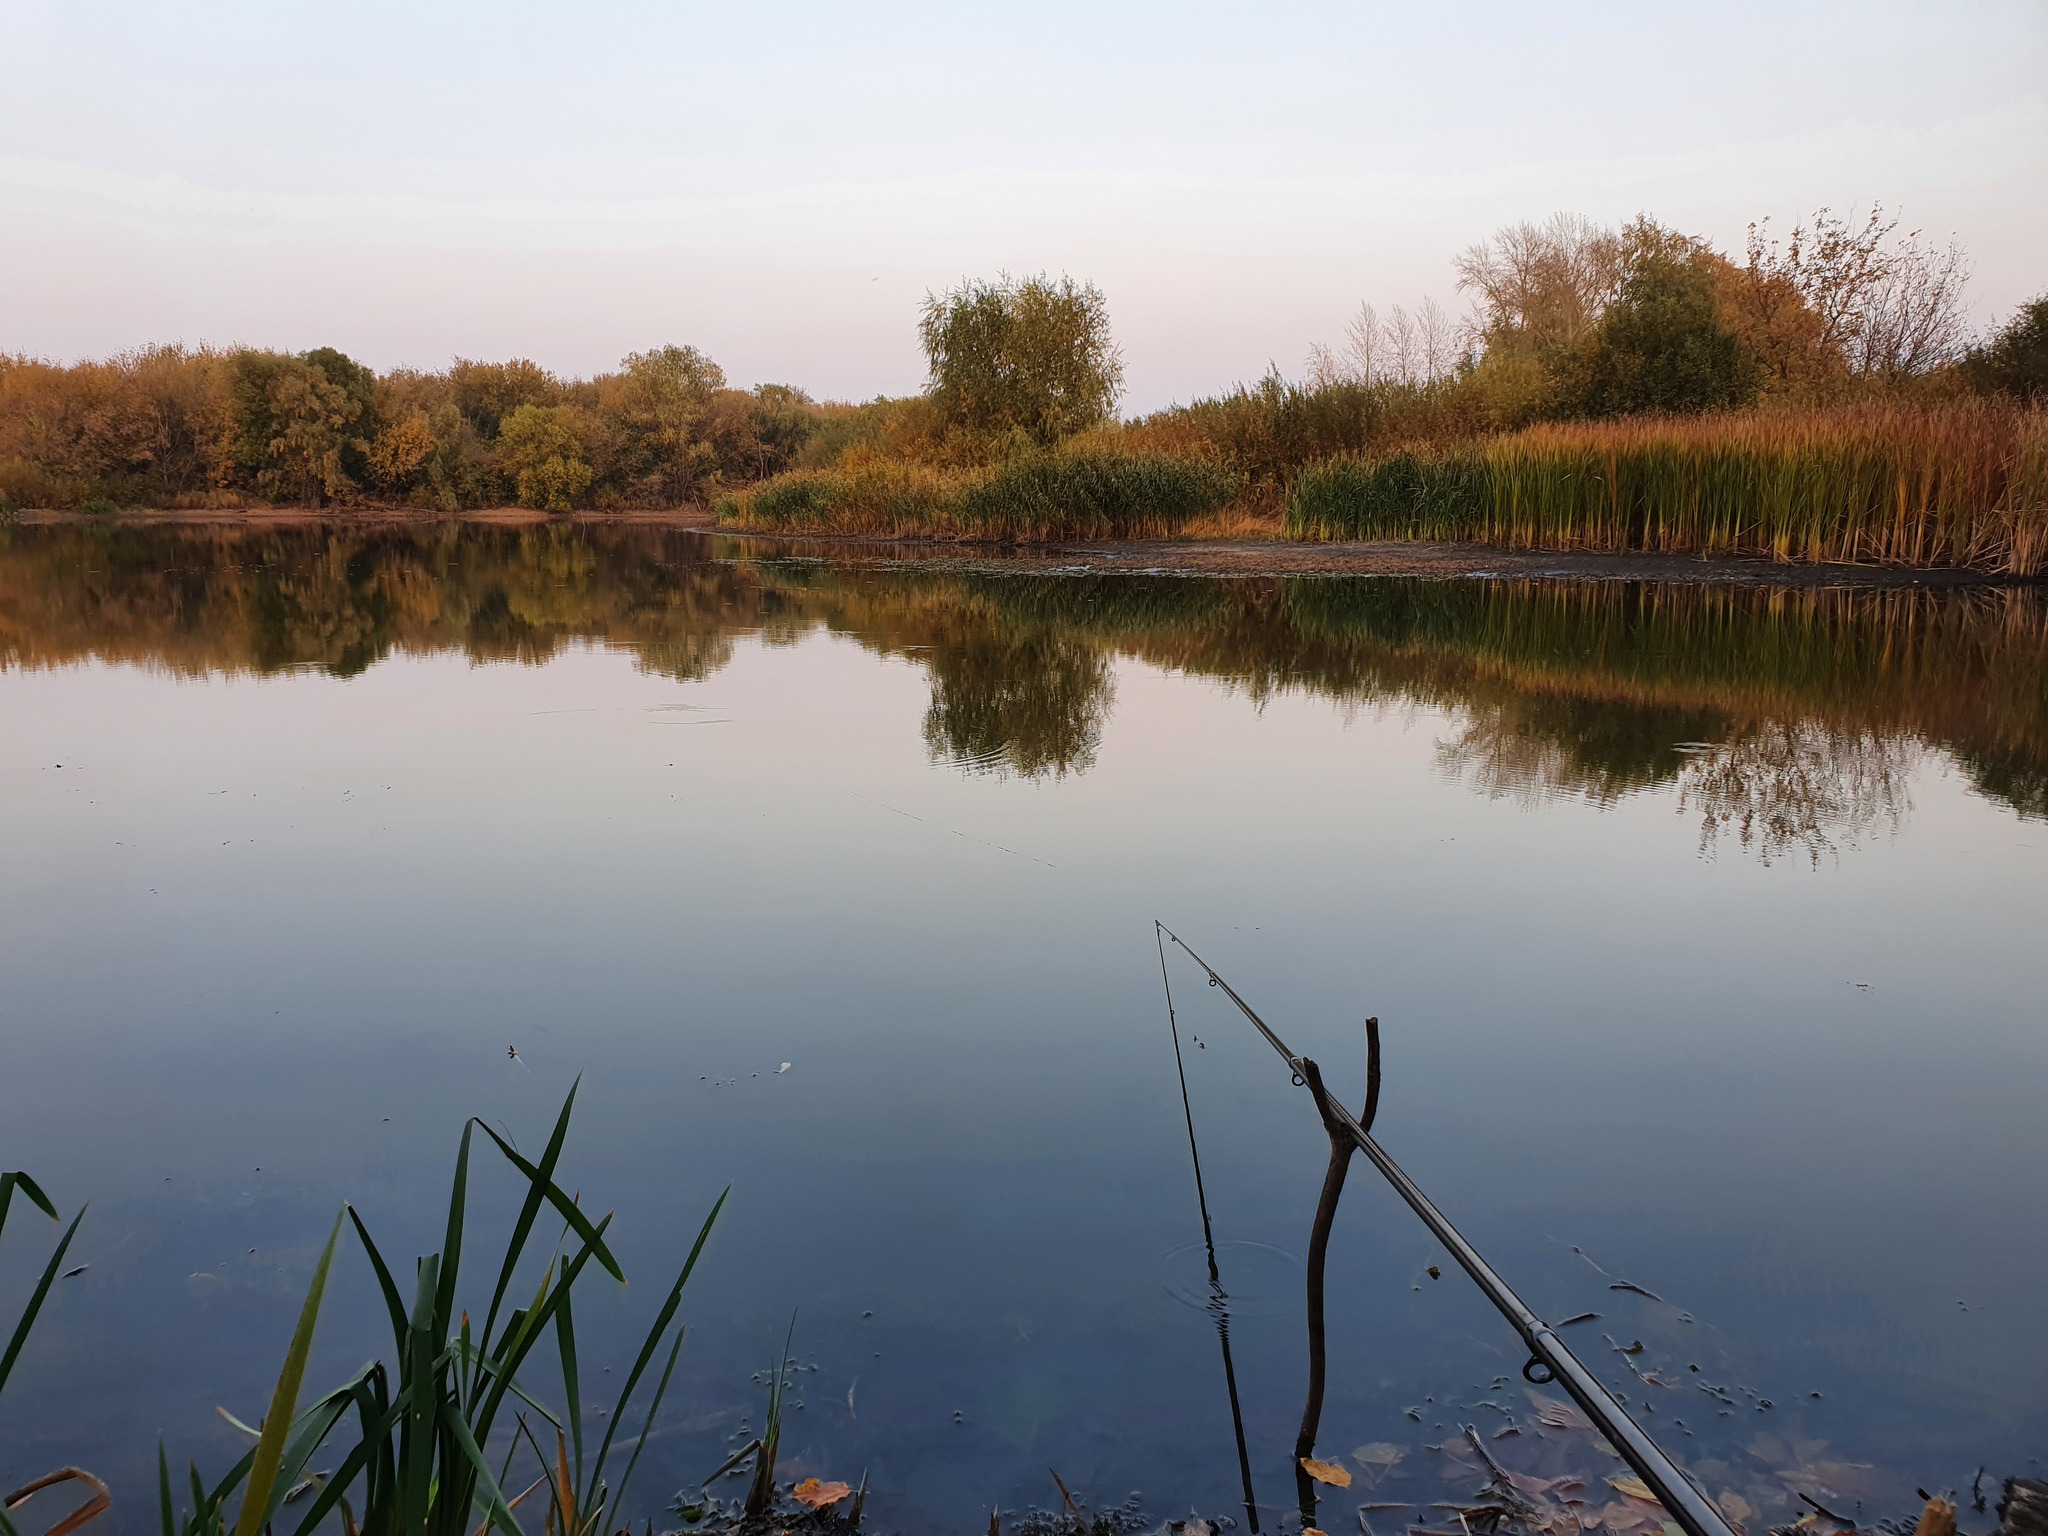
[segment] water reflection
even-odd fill
[[[1910,810],[1910,780],[1925,754],[1919,742],[1909,736],[1830,728],[1813,722],[1769,721],[1724,748],[1689,763],[1679,779],[1679,805],[1702,815],[1701,852],[1710,855],[1725,830],[1767,864],[1786,853],[1804,853],[1812,864],[1835,850],[1838,841],[1851,843],[1870,833],[1896,834]]]
[[[94,657],[190,674],[314,668],[348,677],[395,652],[459,651],[478,661],[541,661],[580,641],[630,648],[651,673],[700,680],[725,666],[740,633],[787,643],[821,626],[922,667],[932,689],[923,737],[933,757],[975,771],[1048,778],[1088,772],[1112,711],[1118,656],[1220,681],[1258,701],[1300,691],[1367,708],[1424,705],[1451,710],[1460,722],[1438,748],[1441,769],[1481,793],[1533,804],[1568,795],[1608,806],[1648,790],[1671,790],[1700,821],[1703,855],[1730,844],[1764,860],[1821,856],[1899,827],[1911,810],[1905,784],[1928,750],[1949,754],[1979,792],[2028,816],[2048,816],[2048,614],[2038,592],[1813,591],[1792,593],[1608,584],[1303,579],[1226,581],[1134,576],[1023,577],[993,568],[864,568],[752,555],[732,542],[661,530],[453,526],[365,531],[184,529],[116,526],[104,529],[22,528],[0,542],[0,663],[37,668]]]
[[[970,769],[1038,776],[1085,772],[1093,764],[1114,695],[1108,651],[1047,630],[1012,637],[995,614],[974,613],[960,630],[932,644],[926,664],[931,674],[932,702],[924,723],[924,738],[935,759],[948,759]]]

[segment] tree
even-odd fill
[[[773,474],[789,467],[817,430],[820,419],[814,401],[802,390],[788,385],[762,384],[754,391],[759,438],[764,451],[757,473]]]
[[[707,439],[706,422],[715,396],[725,388],[725,376],[717,364],[695,347],[671,345],[625,357],[620,373],[600,381],[600,409],[612,428],[615,474],[647,499],[671,505],[691,500],[717,472],[716,454]]]
[[[550,372],[530,360],[521,358],[504,363],[486,363],[457,357],[447,376],[456,405],[482,439],[489,441],[498,435],[503,420],[525,404],[548,405],[559,403],[563,386]]]
[[[1596,324],[1626,271],[1623,238],[1581,216],[1559,213],[1540,225],[1526,222],[1502,228],[1489,240],[1471,247],[1454,262],[1460,289],[1477,294],[1481,309],[1481,326],[1489,348],[1514,347],[1545,355],[1573,345]]]
[[[585,412],[575,406],[546,406],[522,405],[501,421],[498,440],[499,456],[507,473],[514,479],[520,505],[549,511],[568,512],[582,503],[596,474],[587,457],[591,424]]]
[[[1093,285],[1080,285],[1064,275],[1057,283],[1042,275],[1017,281],[1005,274],[993,283],[968,281],[943,294],[926,296],[919,333],[929,363],[929,395],[949,427],[991,435],[1019,433],[1043,447],[1107,419],[1122,388],[1122,359],[1112,340],[1104,295]]]
[[[381,489],[402,496],[413,489],[439,448],[428,413],[423,409],[415,407],[385,427],[371,443],[367,456],[367,468],[372,482]]]
[[[1668,245],[1635,257],[1620,292],[1563,370],[1566,406],[1572,413],[1596,416],[1648,412],[1688,412],[1737,406],[1755,396],[1755,365],[1718,311],[1715,277],[1709,252],[1674,255]]]
[[[1967,376],[1978,389],[2013,395],[2030,402],[2048,402],[2048,293],[2022,307],[2009,322],[1984,343],[1970,350],[1965,365]]]
[[[1854,361],[1861,373],[1890,381],[1926,374],[1956,361],[1963,351],[1965,331],[1962,297],[1968,278],[1968,264],[1958,244],[1936,247],[1909,234],[1890,254],[1881,282],[1874,289],[1862,319]]]
[[[1874,206],[1860,228],[1819,209],[1808,224],[1796,225],[1783,243],[1767,239],[1767,222],[1750,226],[1745,282],[1736,289],[1739,307],[1747,312],[1744,329],[1756,335],[1769,372],[1810,381],[1845,372],[1893,382],[1954,362],[1963,338],[1962,294],[1968,278],[1967,258],[1956,243],[1936,247],[1916,230],[1897,235],[1899,221]],[[1790,311],[1806,310],[1811,320],[1792,320]]]
[[[249,350],[234,355],[231,377],[233,462],[242,479],[264,495],[316,505],[346,495],[357,486],[349,465],[362,463],[367,409],[357,375],[370,376],[339,352],[323,349],[298,357]]]

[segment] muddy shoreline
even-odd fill
[[[707,508],[659,509],[550,514],[521,508],[481,509],[452,514],[404,509],[260,508],[126,511],[110,516],[58,511],[24,511],[20,526],[164,525],[248,530],[329,527],[353,530],[459,524],[502,526],[652,527],[689,531],[730,540],[748,553],[864,564],[929,566],[1058,574],[1151,574],[1226,577],[1304,577],[1375,576],[1623,581],[1804,590],[1818,588],[1952,589],[2041,585],[2036,581],[1970,570],[1781,562],[1752,557],[1505,549],[1488,545],[1394,541],[1328,542],[1260,538],[1064,541],[1027,545],[997,545],[926,539],[720,530]]]

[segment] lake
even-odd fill
[[[954,1533],[1058,1500],[1049,1467],[1086,1503],[1248,1521],[1153,923],[1178,931],[1356,1106],[1370,1014],[1385,1039],[1378,1137],[1529,1302],[1565,1334],[1662,1442],[1761,1530],[1818,1502],[1864,1520],[1911,1514],[1918,1489],[1961,1489],[2039,1470],[2048,1438],[2048,1040],[2041,967],[2048,892],[2048,607],[2040,590],[1776,590],[1602,582],[1208,579],[799,557],[697,533],[603,526],[232,530],[114,525],[0,529],[0,1166],[28,1169],[84,1227],[0,1408],[0,1483],[77,1463],[110,1480],[119,1530],[153,1530],[156,1443],[217,1475],[248,1444],[215,1410],[260,1416],[321,1242],[346,1199],[397,1259],[436,1248],[457,1136],[473,1114],[532,1150],[581,1078],[563,1183],[606,1211],[629,1283],[580,1298],[587,1391],[602,1402],[714,1198],[733,1191],[684,1303],[691,1334],[631,1499],[654,1522],[763,1422],[764,1376],[796,1320],[782,1476],[868,1477],[873,1524]],[[1477,1487],[1465,1424],[1513,1468],[1623,1472],[1524,1388],[1517,1338],[1362,1159],[1353,1167],[1328,1257],[1330,1379],[1317,1453],[1373,1448],[1319,1518],[1389,1536]],[[1259,1522],[1297,1524],[1291,1453],[1306,1383],[1303,1258],[1328,1146],[1307,1094],[1186,957],[1169,957]],[[314,1351],[317,1384],[390,1347],[368,1265],[343,1249]],[[17,1209],[0,1244],[0,1317],[31,1286],[55,1229]],[[509,1221],[519,1186],[479,1152],[474,1242]]]

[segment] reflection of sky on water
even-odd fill
[[[390,654],[351,675],[177,675],[109,664],[0,674],[2,1163],[34,1169],[66,1210],[90,1197],[81,1260],[8,1395],[0,1477],[76,1460],[113,1475],[124,1529],[142,1528],[156,1436],[219,1467],[237,1450],[212,1408],[257,1409],[318,1240],[344,1196],[398,1252],[428,1247],[461,1114],[475,1111],[535,1139],[570,1078],[584,1075],[569,1180],[620,1218],[620,1255],[638,1284],[587,1309],[613,1360],[718,1188],[735,1193],[693,1298],[683,1386],[642,1491],[675,1488],[717,1464],[794,1307],[804,1373],[789,1470],[874,1480],[889,1522],[959,1530],[989,1504],[1045,1503],[1047,1463],[1094,1498],[1228,1509],[1237,1479],[1204,1279],[1149,922],[1164,915],[1356,1099],[1366,1011],[1386,1027],[1385,1141],[1541,1311],[1603,1314],[1572,1332],[1601,1373],[1655,1400],[1647,1422],[1733,1488],[1786,1487],[1779,1464],[1876,1463],[1829,1473],[1878,1514],[1990,1465],[2019,1471],[2043,1443],[2043,1043],[2036,948],[2048,831],[1975,792],[1966,771],[1883,723],[1745,726],[1752,776],[1717,784],[1729,735],[1608,795],[1553,775],[1550,794],[1474,793],[1523,782],[1454,757],[1489,727],[1483,705],[1264,691],[1085,647],[1069,668],[1089,729],[1026,688],[951,688],[973,634],[937,661],[857,631],[728,634],[696,682],[641,669],[632,653],[566,643],[543,665],[473,665],[459,654]],[[1302,1251],[1324,1157],[1320,1127],[1267,1052],[1189,975],[1181,1012],[1224,1273],[1256,1244],[1232,1333],[1257,1470],[1280,1504],[1303,1378],[1300,1319],[1266,1261]],[[1326,1448],[1441,1442],[1520,1361],[1511,1336],[1361,1168],[1333,1241]],[[1788,777],[1840,797],[1818,863],[1798,835],[1766,867],[1732,829]],[[321,1332],[324,1372],[358,1364],[380,1327],[366,1272],[350,1261]],[[1041,760],[964,773],[936,744],[1000,745],[1043,714]],[[1438,1458],[1417,1448],[1375,1498],[1436,1497]],[[1718,859],[1697,856],[1708,813],[1726,817]],[[26,1275],[11,1222],[0,1296]],[[1683,1385],[1635,1388],[1630,1364]]]

